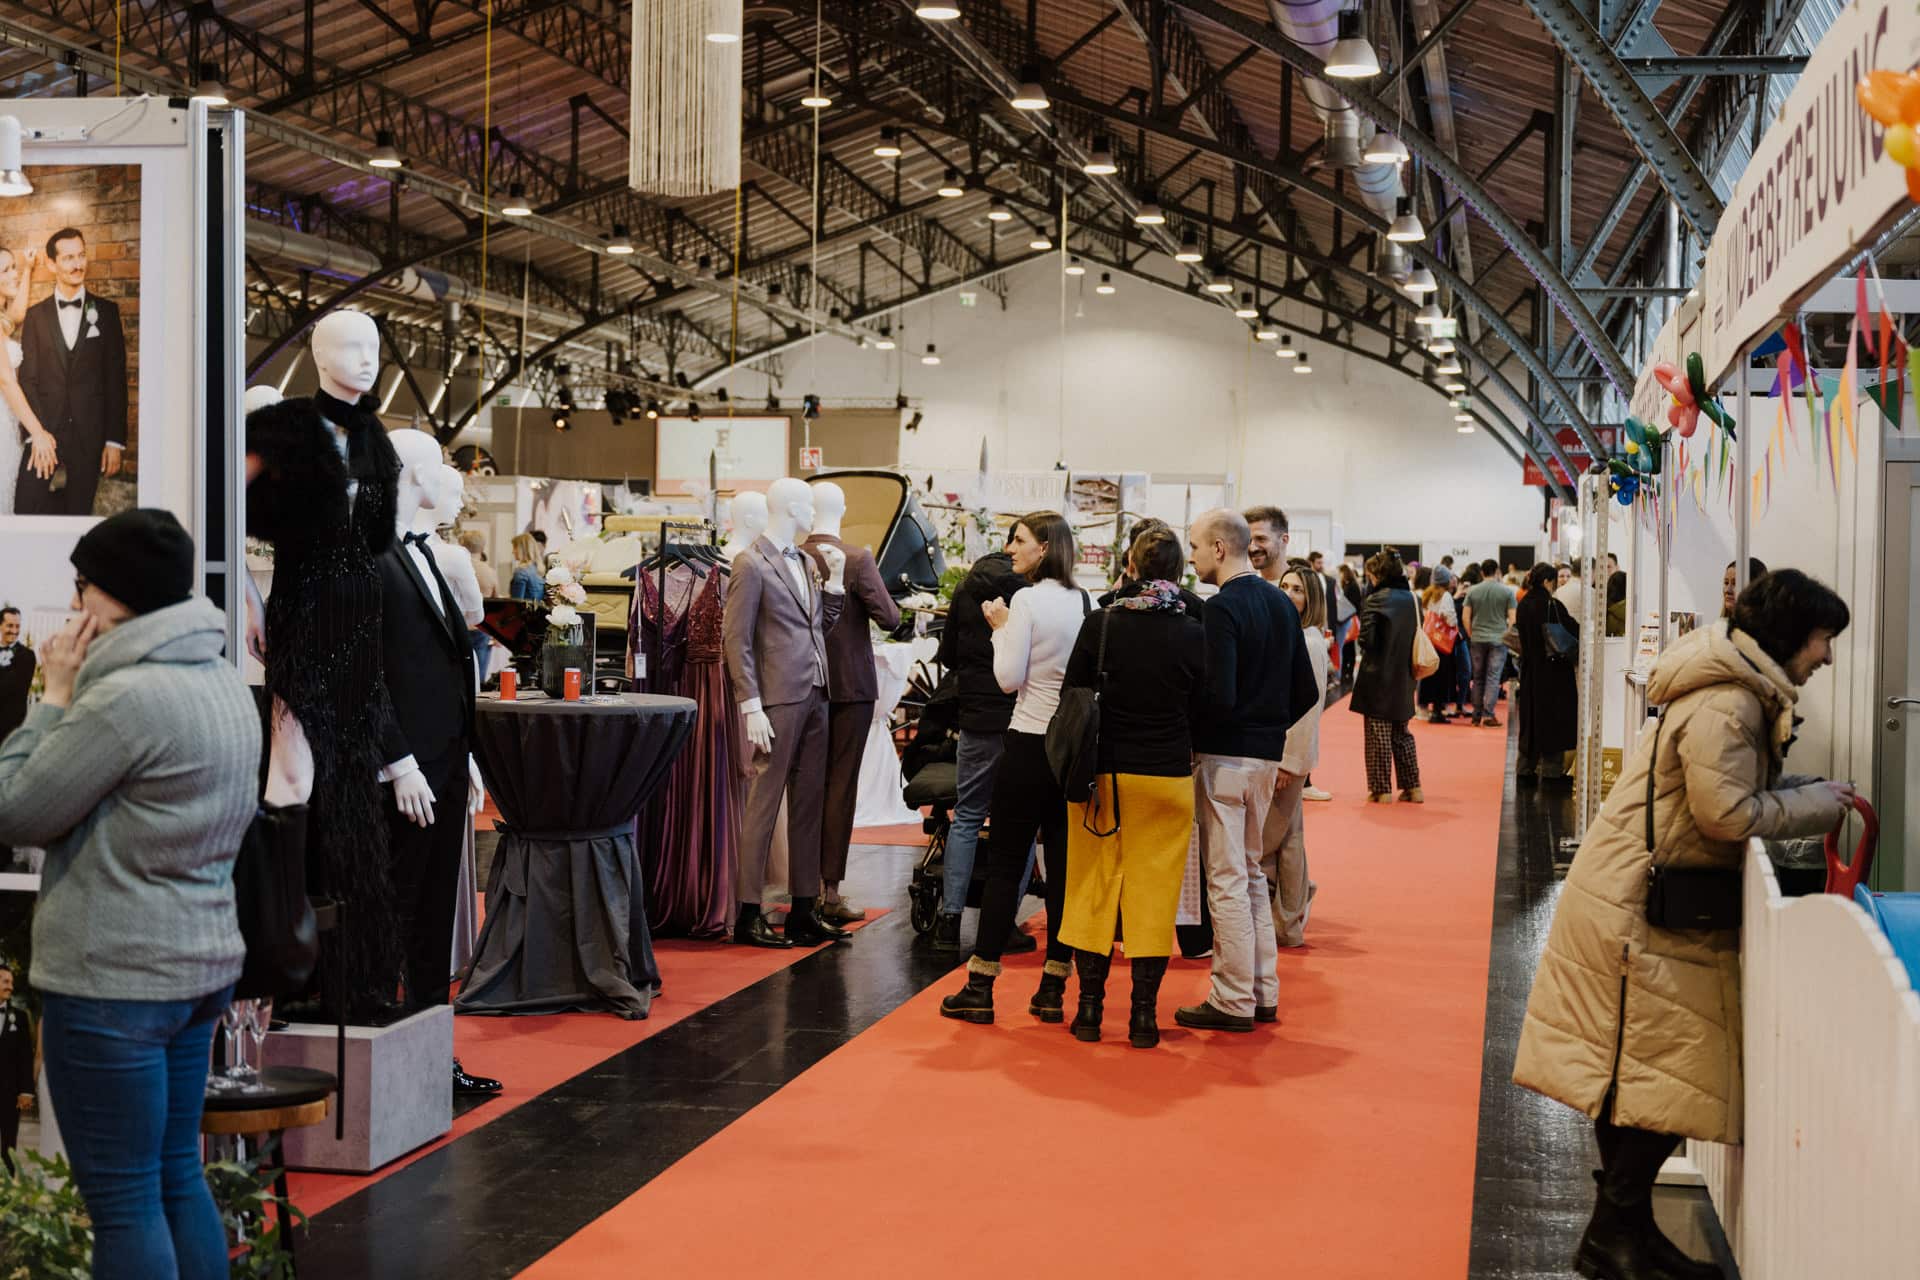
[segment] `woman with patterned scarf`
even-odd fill
[[[1090,803],[1068,805],[1069,849],[1061,941],[1074,948],[1081,1000],[1071,1030],[1081,1041],[1098,1041],[1116,926],[1122,917],[1133,982],[1130,1042],[1144,1049],[1158,1044],[1157,995],[1174,941],[1174,924],[1193,823],[1191,724],[1204,679],[1204,633],[1175,582],[1186,559],[1176,536],[1164,528],[1144,531],[1130,550],[1133,584],[1107,609],[1084,624],[1066,668],[1065,686],[1100,690],[1101,722],[1096,785]],[[1105,631],[1104,664],[1098,659]]]

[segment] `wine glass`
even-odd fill
[[[225,1035],[228,1063],[225,1074],[234,1087],[241,1087],[256,1074],[246,1060],[241,1030],[247,1021],[249,1001],[234,1001],[222,1012],[221,1025]]]
[[[253,1043],[255,1068],[250,1073],[257,1080],[260,1068],[264,1067],[264,1042],[271,1024],[273,1001],[269,998],[250,1000],[245,1016],[245,1029],[248,1037]],[[249,1084],[248,1089],[257,1089],[265,1087],[257,1084]]]

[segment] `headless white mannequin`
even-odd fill
[[[774,481],[767,493],[768,521],[764,536],[781,552],[797,547],[799,540],[813,530],[817,515],[811,486],[801,480],[788,477]],[[757,752],[770,752],[774,736],[771,722],[756,697],[741,704],[748,739]],[[829,570],[824,589],[837,593],[844,590],[845,555],[837,548],[828,546],[821,550]]]
[[[766,530],[769,518],[767,496],[757,491],[742,491],[735,494],[731,503],[732,531],[722,549],[722,553],[730,563]]]
[[[847,502],[844,490],[834,482],[824,481],[811,485],[815,511],[815,519],[811,532],[837,538],[841,537]]]
[[[243,414],[250,414],[258,409],[278,403],[284,398],[278,388],[263,384],[257,384],[246,388],[243,398]]]
[[[396,485],[396,538],[403,538],[422,519],[435,519],[428,504],[432,486],[444,486],[438,472],[444,465],[440,444],[431,436],[418,430],[404,429],[388,433],[402,464]],[[424,828],[434,823],[433,792],[424,775],[410,757],[387,766],[396,805],[407,819]],[[469,756],[469,812],[476,813],[484,806],[485,797],[476,762]],[[390,670],[386,674],[390,682],[401,674]],[[398,554],[409,554],[403,543]]]
[[[324,316],[315,326],[309,344],[322,391],[351,405],[375,385],[379,371],[379,333],[370,315],[345,308]],[[271,722],[271,740],[264,802],[274,806],[305,804],[310,799],[314,775],[313,752],[294,714],[276,697]],[[264,663],[264,606],[249,579],[249,643],[255,654]],[[269,388],[250,388],[247,394],[249,410]],[[333,428],[336,443],[344,443],[344,428]]]

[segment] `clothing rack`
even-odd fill
[[[658,607],[651,625],[655,635],[655,653],[664,658],[667,603],[667,575],[673,556],[671,552],[674,531],[686,531],[705,536],[705,545],[716,545],[717,525],[712,521],[704,518],[666,519],[660,521],[660,546],[656,554],[658,561]],[[636,607],[639,607],[639,598],[636,594]],[[650,671],[647,680],[651,681],[653,677]]]

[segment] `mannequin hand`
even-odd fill
[[[823,545],[819,549],[827,568],[826,586],[830,589],[840,590],[843,585],[846,557],[844,550],[830,545]]]
[[[123,449],[112,445],[105,445],[102,450],[101,473],[104,477],[113,477],[118,475],[122,468]]]
[[[748,714],[745,721],[746,733],[748,740],[755,750],[762,753],[770,753],[775,734],[770,720],[764,711],[755,711]]]
[[[486,801],[486,792],[475,760],[470,754],[469,761],[469,798],[468,813],[477,815],[484,809]]]
[[[1007,621],[1009,614],[1008,606],[997,598],[988,600],[982,603],[981,608],[983,616],[993,630],[999,630]]]
[[[434,823],[433,793],[422,772],[418,769],[393,780],[392,786],[395,803],[401,814],[416,825],[425,828]]]

